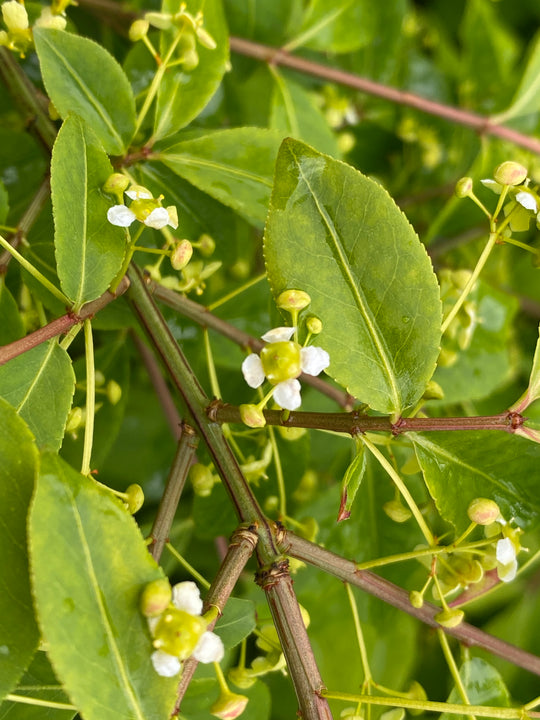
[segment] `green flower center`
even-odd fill
[[[300,346],[296,343],[292,341],[284,341],[269,344],[262,349],[260,356],[264,372],[266,377],[272,385],[276,385],[281,382],[291,379],[297,378],[301,373],[301,361]]]
[[[154,633],[154,647],[176,657],[183,661],[192,654],[207,626],[206,622],[203,617],[195,616],[173,607],[169,607],[163,614],[156,626]]]

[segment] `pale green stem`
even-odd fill
[[[142,107],[138,116],[135,130],[133,136],[135,137],[139,131],[146,116],[157,94],[164,75],[168,67],[169,62],[179,42],[182,32],[178,32],[177,36],[173,40],[165,58],[158,67],[151,84]]]
[[[533,709],[534,708],[539,705],[540,705],[540,696],[539,696],[534,699],[525,705],[523,706],[523,710],[526,712]]]
[[[531,253],[535,255],[539,253],[537,249],[526,244],[513,238],[504,237],[502,239],[505,244],[509,244],[514,245]]]
[[[490,213],[484,205],[477,197],[472,191],[471,193],[468,197],[481,209],[491,222],[491,215]]]
[[[464,704],[470,705],[470,702],[456,663],[452,653],[450,649],[447,637],[442,629],[438,628],[437,631],[438,638],[444,655],[452,676],[457,690]],[[474,715],[467,715],[471,720],[475,720]]]
[[[449,607],[444,596],[437,574],[433,570],[432,574],[433,580],[436,587],[438,596],[444,611],[450,611]]]
[[[213,303],[207,306],[207,311],[212,311],[229,301],[253,286],[257,284],[266,278],[266,272],[254,278],[246,283],[240,287],[232,291]]]
[[[286,492],[283,471],[275,434],[275,429],[271,426],[267,426],[267,427],[272,448],[273,457],[276,473],[279,501],[279,513],[280,517],[285,517],[287,513],[286,504]]]
[[[358,610],[355,598],[351,587],[349,583],[344,583],[352,613],[358,645],[360,653],[362,666],[364,674],[364,681],[363,686],[368,688],[373,684],[373,679],[369,664],[366,645],[358,613]]]
[[[158,248],[149,248],[140,246],[134,247],[134,252],[144,252],[144,253],[160,255],[165,256],[169,255],[169,251],[164,249]]]
[[[95,408],[95,381],[94,350],[91,324],[91,320],[84,320],[85,347],[86,365],[86,417],[81,474],[88,476],[91,470],[91,456],[93,443]]]
[[[464,552],[469,553],[477,548],[492,544],[494,539],[490,538],[477,541],[461,547],[456,547],[452,544],[448,546],[439,546],[428,548],[423,548],[416,550],[384,557],[357,564],[357,570],[366,570],[374,567],[378,567],[403,561],[440,554],[450,554]]]
[[[82,324],[76,324],[71,327],[62,340],[59,344],[62,349],[67,350],[71,344],[82,328]]]
[[[476,282],[488,259],[496,243],[498,236],[496,232],[491,232],[487,243],[468,281],[456,302],[444,320],[441,327],[441,331],[443,335],[446,331],[466,300]]]
[[[126,235],[128,240],[122,265],[116,276],[111,283],[109,289],[112,294],[115,294],[116,289],[127,272],[134,253],[136,244],[143,231],[145,226],[141,223],[132,239],[128,230],[126,227]]]
[[[364,694],[353,694],[323,689],[320,694],[325,698],[339,700],[350,703],[357,702],[368,704],[391,707],[399,707],[428,712],[447,713],[461,715],[467,710],[476,716],[492,718],[500,718],[504,720],[523,720],[523,708],[512,708],[471,705],[467,706],[459,704],[431,701],[424,701],[398,697],[383,697]],[[535,714],[536,718],[540,714]]]
[[[216,675],[217,680],[222,694],[229,694],[230,692],[220,665],[217,661],[213,663]]]
[[[20,264],[27,271],[55,297],[67,307],[71,307],[73,303],[52,283],[36,268],[17,251],[4,237],[0,235],[0,245],[12,255]]]
[[[210,583],[188,563],[182,555],[172,546],[170,542],[166,542],[165,546],[168,550],[184,568],[206,589],[210,589]]]
[[[397,487],[416,520],[419,527],[429,545],[434,545],[434,538],[411,494],[399,475],[391,464],[372,442],[364,435],[359,435],[362,441],[386,471]]]
[[[45,700],[38,698],[17,695],[15,694],[6,694],[5,700],[7,701],[55,709],[64,710],[77,711],[77,708],[71,704],[58,702]]]
[[[460,545],[474,530],[477,526],[477,523],[473,522],[472,521],[470,525],[469,526],[455,542],[454,545]]]
[[[219,399],[222,397],[217,376],[213,355],[210,344],[209,332],[207,328],[203,328],[203,334],[206,358],[209,377],[213,396]]]

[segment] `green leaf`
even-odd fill
[[[355,456],[346,471],[342,481],[341,490],[341,500],[338,515],[338,521],[345,520],[349,518],[351,514],[351,508],[366,471],[367,463],[365,445],[361,443],[357,443]]]
[[[56,673],[75,705],[86,720],[164,720],[172,710],[178,679],[160,677],[153,668],[150,658],[152,646],[147,624],[138,607],[140,593],[145,584],[163,575],[150,556],[134,520],[112,494],[78,473],[55,455],[45,454],[30,517],[30,551],[36,606],[41,627],[48,644],[48,654]],[[50,533],[50,527],[58,528],[58,532]]]
[[[177,143],[154,155],[153,159],[160,160],[177,174],[224,204],[232,208],[242,216],[257,226],[262,227],[266,217],[272,184],[273,169],[281,138],[278,133],[258,128],[240,128],[213,132],[196,139]]]
[[[455,526],[458,533],[464,531],[470,523],[467,514],[468,505],[474,499],[480,497],[491,498],[499,504],[503,517],[508,520],[513,516],[519,526],[524,526],[539,522],[540,504],[537,489],[537,474],[540,457],[540,447],[522,438],[496,431],[453,431],[407,435],[413,442],[426,483],[441,515]]]
[[[107,219],[107,210],[113,203],[103,195],[101,188],[113,170],[97,138],[87,125],[78,116],[70,115],[65,121],[58,134],[53,150],[51,168],[51,185],[55,227],[55,248],[59,278],[63,291],[73,301],[76,308],[98,297],[105,291],[120,269],[125,251],[125,233],[123,229],[112,225]]]
[[[155,117],[154,138],[158,139],[168,136],[189,124],[206,106],[218,88],[229,63],[228,35],[221,0],[191,0],[188,9],[194,16],[200,11],[204,13],[204,27],[215,40],[217,47],[212,51],[197,43],[199,62],[194,70],[185,72],[179,64],[167,70],[159,87]],[[161,55],[165,58],[171,43],[170,34],[163,32],[162,36]],[[164,0],[162,11],[174,13],[178,12],[178,2],[174,0]]]
[[[8,215],[9,209],[9,199],[7,191],[3,182],[0,180],[0,224],[4,224]]]
[[[216,624],[215,630],[222,640],[226,649],[233,648],[238,644],[252,632],[256,626],[255,613],[255,607],[253,601],[237,598],[229,598],[222,615]]]
[[[16,302],[5,284],[5,277],[0,277],[0,318],[2,319],[0,325],[0,346],[8,344],[24,336],[25,332],[24,324]]]
[[[50,664],[44,652],[37,652],[30,666],[24,675],[15,692],[17,696],[33,698],[47,702],[60,703],[70,705],[70,699],[64,692],[54,673]],[[0,707],[0,720],[72,720],[77,710],[62,709],[51,707],[46,707],[17,702],[6,701]]]
[[[512,406],[511,410],[521,412],[527,408],[531,403],[540,398],[540,325],[538,326],[539,338],[537,342],[533,359],[533,363],[529,380],[528,388],[518,401]]]
[[[339,155],[339,151],[337,141],[325,118],[315,103],[311,95],[300,85],[280,74],[277,70],[273,70],[273,76],[275,81],[271,107],[270,127],[279,131],[284,134],[306,142],[321,151],[333,156]]]
[[[316,342],[330,353],[331,362],[328,373],[347,388],[350,393],[376,410],[386,413],[399,412],[418,400],[433,372],[439,349],[441,311],[438,286],[428,257],[410,224],[383,188],[348,165],[318,153],[304,144],[289,139],[284,141],[277,160],[274,186],[264,241],[268,277],[275,297],[288,288],[307,291],[313,301],[308,309],[323,321],[323,329]]]
[[[128,80],[119,64],[105,49],[93,41],[59,30],[35,28],[33,34],[46,90],[60,116],[65,119],[70,112],[80,115],[93,130],[108,154],[121,155],[126,151],[135,130],[135,103]]]
[[[537,34],[531,45],[526,66],[514,96],[508,108],[493,118],[493,122],[500,124],[513,120],[519,119],[521,128],[525,132],[533,132],[537,125],[540,109],[540,34]]]
[[[335,0],[331,3],[326,0],[311,0],[297,37],[287,43],[287,47],[291,46],[296,47],[301,46],[325,52],[345,53],[354,51],[368,44],[372,39],[374,26],[372,2],[368,0]]]
[[[476,657],[462,663],[459,672],[468,700],[473,705],[483,705],[499,707],[509,707],[510,699],[508,691],[502,678],[497,670],[485,660]],[[463,715],[447,713],[441,714],[439,720],[468,720],[471,715],[465,711]],[[454,687],[448,698],[448,703],[462,704],[463,700],[458,689]]]
[[[17,357],[0,367],[0,394],[15,408],[17,413],[25,420],[35,436],[38,446],[58,450],[61,444],[67,416],[71,406],[75,383],[75,379],[70,358],[66,351],[58,345],[57,340],[51,339]]]
[[[6,401],[0,399],[0,511],[0,556],[2,560],[2,572],[0,576],[0,700],[15,687],[30,661],[37,647],[39,636],[34,616],[30,587],[27,546],[27,521],[28,509],[34,488],[37,469],[38,455],[34,439],[27,426]]]

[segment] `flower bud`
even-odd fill
[[[195,49],[185,53],[182,58],[182,69],[187,72],[191,72],[198,66],[199,62],[199,57],[198,53]]]
[[[195,616],[174,607],[168,607],[165,612],[159,619],[155,627],[153,644],[155,648],[185,661],[194,651],[207,627],[206,621],[201,616]]]
[[[493,178],[501,185],[509,185],[513,186],[521,184],[527,178],[527,169],[522,165],[516,162],[510,161],[506,161],[496,167]]]
[[[391,500],[393,501],[386,502],[383,506],[383,510],[387,516],[395,522],[402,523],[406,521],[411,517],[411,513],[409,509],[404,506],[399,500]]]
[[[84,420],[83,413],[81,407],[75,406],[70,411],[67,418],[65,430],[66,433],[73,433],[80,427]]]
[[[196,463],[190,468],[189,475],[191,483],[192,483],[195,495],[202,497],[206,497],[210,496],[214,483],[214,478],[210,469],[202,464],[200,463]]]
[[[306,292],[299,290],[287,290],[280,294],[277,299],[277,306],[282,309],[287,310],[301,310],[308,306],[311,302],[311,298]]]
[[[233,720],[238,717],[243,713],[248,702],[249,698],[245,696],[228,691],[222,693],[218,699],[210,708],[210,713],[222,720]]]
[[[137,484],[132,484],[126,489],[125,494],[125,503],[129,511],[132,515],[136,513],[142,506],[144,502],[144,494],[143,490],[141,486]]]
[[[422,593],[418,591],[411,591],[409,595],[409,600],[412,606],[418,609],[422,607],[424,603],[424,599]]]
[[[455,195],[460,199],[468,197],[471,195],[473,188],[473,181],[471,177],[463,177],[457,181],[455,188]]]
[[[94,378],[95,386],[98,387],[103,386],[105,383],[105,376],[103,372],[99,370],[96,370],[95,373]]]
[[[144,18],[147,22],[154,27],[161,30],[169,30],[172,26],[172,15],[168,13],[152,12],[146,12]]]
[[[256,681],[256,678],[252,677],[249,671],[244,667],[237,667],[231,668],[228,672],[227,677],[233,684],[242,689],[248,689],[254,685]]]
[[[172,594],[172,590],[169,582],[167,578],[160,578],[147,584],[143,590],[140,599],[140,610],[145,617],[157,617],[165,611],[171,602]]]
[[[196,30],[197,39],[202,46],[210,50],[216,49],[217,45],[213,37],[203,28],[199,26]]]
[[[202,255],[206,257],[212,255],[215,249],[215,241],[209,234],[205,233],[200,236],[198,240],[197,245]]]
[[[105,193],[115,196],[122,205],[123,195],[130,183],[129,179],[121,173],[113,173],[108,178],[103,186],[103,189]]]
[[[149,28],[149,24],[148,20],[144,19],[138,19],[133,22],[129,29],[129,38],[131,42],[136,42],[141,40],[147,35]]]
[[[501,516],[500,509],[496,502],[490,499],[484,498],[475,498],[469,505],[467,511],[468,516],[471,521],[483,526],[491,525],[493,523]]]
[[[458,356],[457,352],[448,349],[443,347],[440,351],[438,359],[437,364],[442,367],[450,367],[454,365],[458,360]]]
[[[58,30],[64,30],[67,23],[66,18],[60,15],[53,13],[50,7],[44,7],[39,18],[35,22],[33,27],[43,27]]]
[[[267,424],[262,410],[253,404],[243,404],[239,406],[240,416],[243,423],[250,427],[256,428],[257,427],[263,427]]]
[[[1,9],[4,23],[10,32],[15,33],[26,30],[28,29],[29,25],[28,15],[24,5],[16,0],[9,0],[1,4]]]
[[[444,396],[444,392],[440,385],[436,382],[434,380],[430,380],[427,385],[425,390],[423,394],[423,400],[442,399]]]
[[[433,617],[442,627],[451,628],[457,627],[464,619],[464,612],[456,608],[449,608],[440,612]]]
[[[309,316],[306,321],[306,326],[308,330],[311,334],[315,335],[319,334],[322,330],[323,326],[322,321],[318,317],[314,316]]]
[[[120,400],[122,396],[122,389],[120,385],[114,380],[110,380],[108,384],[106,389],[107,397],[109,401],[112,405],[116,405]]]
[[[265,513],[270,514],[278,510],[279,506],[279,498],[275,495],[270,495],[265,499],[264,503],[264,507]]]
[[[179,242],[171,253],[170,261],[173,268],[178,271],[183,270],[189,263],[193,254],[193,247],[189,240],[185,239]]]

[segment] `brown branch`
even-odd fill
[[[540,140],[523,134],[511,128],[493,122],[486,116],[430,100],[412,93],[397,89],[345,71],[299,57],[277,48],[267,46],[241,38],[230,37],[230,46],[233,51],[267,63],[286,67],[326,80],[337,83],[400,105],[414,108],[421,111],[473,129],[480,135],[492,135],[525,148],[540,155]]]
[[[65,333],[73,326],[93,317],[99,311],[126,291],[129,286],[129,280],[125,276],[120,283],[114,295],[108,291],[95,300],[84,305],[78,313],[69,313],[52,321],[45,326],[22,338],[7,345],[0,347],[0,365],[1,365],[50,339]]]
[[[385,579],[367,570],[360,571],[355,563],[317,545],[299,537],[284,529],[278,539],[281,548],[284,553],[317,567],[351,584],[418,619],[430,627],[441,628],[434,618],[441,609],[427,602],[420,608],[415,608],[411,605],[408,592]],[[540,675],[540,658],[511,644],[497,638],[467,623],[463,622],[455,628],[442,628],[444,632],[468,646],[480,647],[503,659],[536,675]]]

